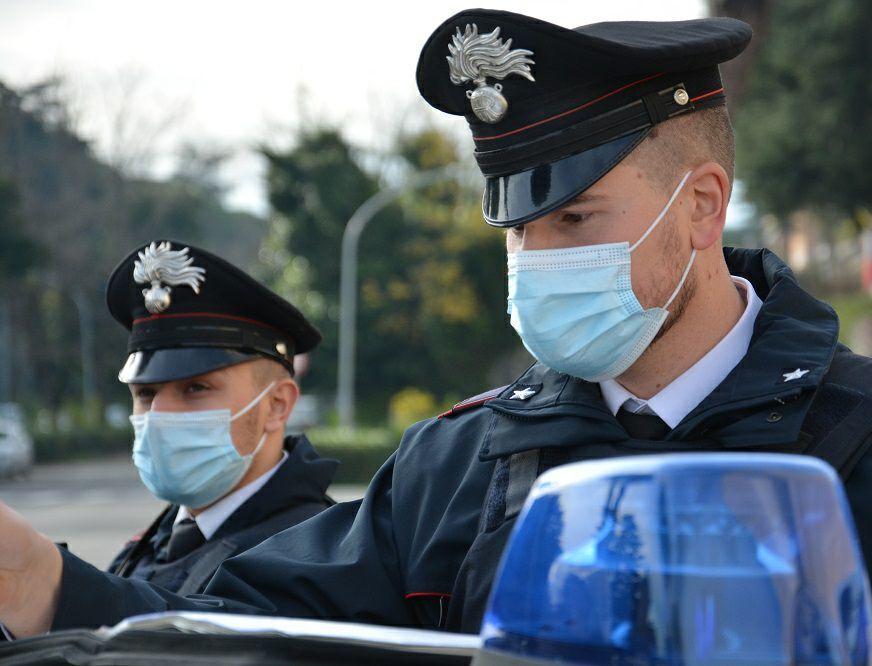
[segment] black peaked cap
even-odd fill
[[[498,10],[472,9],[459,12],[437,28],[423,47],[416,74],[418,87],[425,100],[439,110],[466,117],[474,138],[476,159],[486,179],[483,210],[487,223],[504,227],[522,224],[562,206],[603,176],[640,143],[656,124],[677,116],[726,102],[717,65],[739,55],[751,39],[751,28],[744,22],[727,17],[667,22],[605,22],[570,29],[520,14]],[[507,74],[493,60],[507,54],[516,54],[515,67]],[[490,106],[479,113],[472,108],[476,96],[484,91],[479,106]],[[466,65],[459,78],[456,62]]]
[[[112,272],[107,283],[106,298],[110,314],[129,331],[127,362],[118,377],[126,383],[155,383],[193,376],[263,356],[279,362],[293,372],[293,354],[308,352],[320,342],[321,336],[297,308],[240,269],[218,256],[189,244],[167,240],[154,242],[134,250]]]

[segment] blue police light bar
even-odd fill
[[[841,483],[832,468],[819,460],[798,455],[693,453],[621,458],[562,466],[542,474],[530,494],[500,563],[482,629],[483,649],[475,664],[749,664],[870,664],[870,593],[866,571]]]

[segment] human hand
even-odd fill
[[[0,501],[0,622],[16,637],[21,638],[49,631],[57,604],[62,570],[62,560],[56,546],[48,539],[39,533],[18,514]]]

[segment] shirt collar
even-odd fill
[[[281,459],[275,466],[254,480],[222,498],[204,510],[196,516],[192,516],[188,508],[184,506],[180,506],[174,521],[174,525],[187,518],[193,518],[206,540],[210,539],[227,519],[241,506],[264,486],[288,458],[288,452],[283,450]]]
[[[657,415],[673,430],[691,411],[725,379],[747,353],[753,333],[755,320],[762,306],[762,302],[749,281],[739,276],[731,276],[734,283],[745,292],[746,307],[741,317],[731,330],[708,352],[691,367],[647,401],[635,396],[614,379],[607,380],[600,383],[603,399],[614,415],[622,406],[635,413],[652,413]]]

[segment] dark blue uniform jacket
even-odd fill
[[[872,442],[872,409],[866,409],[872,390],[872,360],[851,354],[838,344],[838,321],[833,309],[802,291],[790,270],[771,251],[725,250],[730,273],[748,278],[763,301],[748,354],[729,376],[661,441],[638,441],[630,437],[603,403],[598,386],[534,365],[514,386],[537,387],[538,393],[527,401],[511,400],[512,387],[441,417],[416,424],[407,430],[398,449],[377,473],[362,500],[337,505],[225,562],[201,596],[180,597],[143,581],[109,576],[65,552],[62,586],[53,629],[113,624],[130,615],[175,609],[259,613],[477,631],[492,576],[512,521],[482,521],[483,513],[494,515],[488,490],[497,463],[520,451],[540,448],[553,463],[654,451],[694,450],[733,451],[807,451],[810,442],[853,417],[853,435],[862,454]],[[872,461],[862,455],[848,483],[848,492],[868,558],[872,541]],[[836,355],[841,369],[837,385],[825,379]],[[809,370],[801,378],[785,383],[783,374],[799,368]],[[806,421],[812,410],[817,415],[812,424]]]
[[[286,438],[283,445],[288,457],[264,485],[229,516],[210,539],[187,554],[174,560],[168,560],[167,547],[179,506],[169,505],[139,540],[132,541],[118,554],[108,570],[119,575],[150,581],[171,591],[186,594],[201,593],[212,576],[223,561],[252,547],[269,537],[314,516],[335,503],[325,494],[337,467],[336,461],[320,457],[304,436]]]

